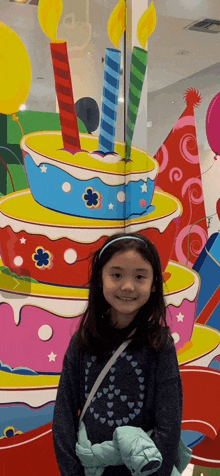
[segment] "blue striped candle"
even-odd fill
[[[115,135],[116,131],[116,126],[118,107],[119,82],[120,76],[120,65],[121,53],[119,50],[108,48],[106,51],[105,61],[104,76],[104,81],[102,101],[102,107],[100,127],[99,144],[98,150],[103,153],[114,152]]]

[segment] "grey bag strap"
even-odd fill
[[[108,362],[107,363],[97,378],[93,386],[85,404],[81,414],[80,416],[79,423],[80,424],[91,401],[96,392],[105,376],[108,372],[113,364],[117,359],[118,357],[129,344],[131,341],[131,339],[124,341],[115,352]],[[129,338],[133,335],[136,330],[136,328],[129,334],[128,338]]]

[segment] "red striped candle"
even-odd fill
[[[59,108],[59,112],[64,148],[74,152],[80,149],[80,142],[77,118],[76,114],[74,101],[68,55],[66,42],[51,42],[50,44],[54,73],[55,85]]]

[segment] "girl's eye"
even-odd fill
[[[139,275],[138,274],[137,279],[140,280],[145,279],[145,276]]]
[[[116,273],[111,276],[118,278],[121,276],[119,273],[118,273]]]

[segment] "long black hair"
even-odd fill
[[[88,352],[97,355],[99,360],[105,359],[115,345],[118,333],[111,323],[109,309],[109,304],[104,297],[102,287],[102,271],[104,266],[113,256],[117,252],[124,252],[129,249],[133,249],[141,255],[143,259],[150,263],[153,269],[153,284],[156,290],[150,294],[149,299],[140,309],[130,325],[120,330],[121,335],[125,338],[133,328],[137,328],[130,345],[134,348],[139,348],[146,344],[157,353],[161,353],[166,345],[167,339],[171,336],[169,327],[166,321],[166,310],[163,293],[163,279],[159,255],[157,250],[151,241],[144,236],[138,233],[124,234],[126,233],[113,234],[107,239],[102,248],[94,253],[91,264],[89,284],[89,291],[88,306],[82,317],[77,334],[77,343],[81,352]]]

